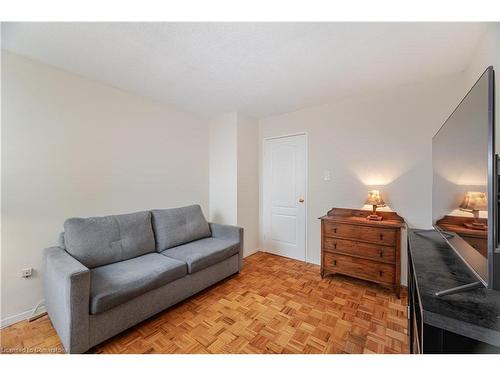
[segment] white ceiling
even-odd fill
[[[376,90],[458,72],[466,68],[479,39],[487,24],[473,23],[2,23],[2,48],[63,69],[127,90],[171,104],[182,109],[208,115],[237,110],[250,115],[262,117],[290,111],[324,101],[329,98]]]

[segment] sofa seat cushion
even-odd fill
[[[161,254],[167,257],[179,260],[186,263],[190,274],[194,273],[224,260],[238,253],[239,251],[239,242],[214,238],[210,237],[195,241],[172,248],[162,252]]]
[[[161,252],[170,248],[203,238],[210,237],[211,233],[208,222],[207,222],[199,205],[193,205],[184,207],[168,209],[152,210],[152,223],[156,240],[156,251]]]
[[[187,274],[187,268],[185,262],[171,258],[168,258],[157,253],[151,253],[142,256],[119,262],[91,269],[90,314],[97,314],[110,309],[145,293],[151,290],[155,289],[175,280],[181,278]]]
[[[137,257],[155,251],[155,241],[151,221],[151,215],[149,211],[128,214],[86,218],[71,218],[66,220],[64,224],[64,247],[76,259],[89,268],[97,267]]]

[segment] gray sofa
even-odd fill
[[[240,271],[242,263],[243,228],[207,223],[199,205],[179,208],[138,212],[129,214],[90,218],[71,218],[65,221],[64,230],[59,239],[59,246],[45,249],[43,258],[45,303],[50,318],[67,352],[72,353],[82,353],[99,343],[225,278]]]

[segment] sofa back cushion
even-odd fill
[[[176,246],[203,238],[212,236],[208,223],[205,218],[199,205],[193,205],[179,208],[152,210],[152,219],[153,227],[156,239],[156,250],[160,252]]]
[[[151,215],[149,211],[128,214],[86,218],[71,218],[66,220],[64,224],[64,242],[66,250],[75,258],[88,268],[92,268],[132,258],[155,251],[155,243],[151,223]]]

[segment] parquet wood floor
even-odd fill
[[[402,292],[402,299],[373,284],[341,276],[321,279],[318,266],[260,252],[245,259],[242,272],[139,324],[90,350],[91,353],[404,353],[408,352],[406,293]],[[62,351],[62,347],[48,317],[45,316],[31,323],[21,322],[1,330],[1,342],[2,352],[53,352]]]

